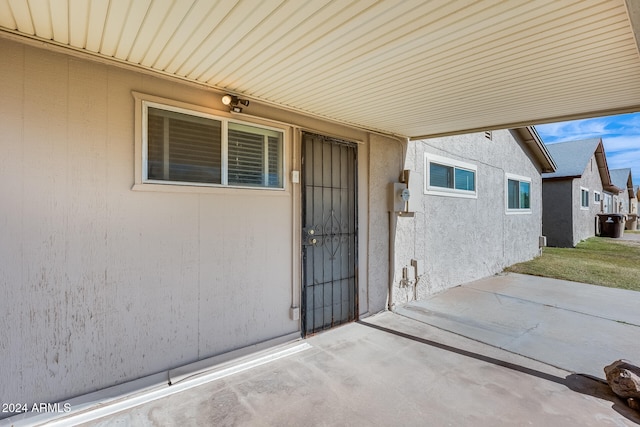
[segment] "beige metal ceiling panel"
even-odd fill
[[[572,54],[579,49],[590,55],[599,44],[591,39],[586,39],[578,35],[565,31],[561,34],[548,39],[546,43],[536,43],[535,39],[512,45],[494,48],[489,51],[466,47],[463,51],[448,50],[446,59],[435,60],[436,55],[443,52],[430,51],[424,60],[407,61],[405,57],[389,61],[388,66],[380,65],[378,70],[385,70],[380,79],[362,80],[362,86],[351,86],[353,90],[364,90],[373,86],[386,86],[401,73],[412,74],[411,78],[403,79],[403,83],[412,87],[423,82],[430,84],[433,92],[440,91],[448,92],[451,87],[446,85],[460,86],[459,78],[467,78],[475,82],[479,75],[487,75],[493,72],[494,76],[505,77],[504,67],[508,67],[512,70],[523,69],[535,64],[557,59],[563,61],[568,52]],[[317,96],[318,92],[332,91],[336,85],[341,85],[345,79],[326,79],[322,88],[317,91],[307,91],[306,97]],[[628,39],[628,29],[610,29],[605,22],[601,22],[597,28],[598,32],[605,33],[607,38],[621,32]],[[374,60],[362,67],[366,69],[373,65]],[[357,71],[352,68],[348,71],[353,75]],[[481,43],[489,43],[489,40],[480,40]],[[398,64],[407,64],[403,67],[398,67]]]
[[[87,33],[89,10],[90,3],[84,0],[70,0],[68,8],[68,19],[67,23],[69,26],[69,45],[84,49],[87,45]],[[69,22],[73,22],[73,25],[69,25]]]
[[[202,44],[199,50],[180,66],[176,73],[197,80],[201,80],[201,75],[212,67],[218,68],[217,59],[233,53],[237,46],[238,40],[242,41],[250,32],[260,31],[260,23],[268,17],[271,12],[278,14],[278,8],[274,11],[267,8],[257,8],[252,4],[244,2],[238,4],[227,14],[225,18],[207,38]],[[245,43],[240,44],[239,53],[251,47]]]
[[[69,15],[68,4],[67,0],[52,0],[50,9],[52,29],[53,33],[53,38],[64,44],[69,44],[69,23],[68,19]]]
[[[296,78],[299,69],[298,62],[306,55],[314,55],[317,66],[333,58],[315,55],[316,49],[324,43],[335,47],[335,32],[352,20],[357,18],[375,2],[370,0],[347,3],[333,1],[326,6],[293,27],[294,31],[290,32],[280,43],[272,44],[269,48],[270,52],[264,60],[254,61],[236,75],[237,83],[227,86],[246,93],[258,94],[267,90],[275,79]],[[206,81],[212,84],[217,84],[217,77],[214,73]],[[345,38],[340,42],[346,42]],[[334,40],[331,44],[330,39]]]
[[[439,70],[428,64],[430,63],[438,65],[439,61],[433,56],[429,55],[421,65],[426,68],[417,68],[406,58],[400,58],[396,57],[389,61],[388,69],[391,70],[397,69],[398,64],[408,64],[411,69],[407,70],[407,75],[416,76],[420,76],[420,78],[432,80],[439,75],[433,73],[439,72],[444,75],[446,80],[455,86],[459,83],[451,77],[457,72],[461,72],[470,76],[476,76],[478,72],[485,72],[484,64],[499,60],[499,57],[495,58],[483,56],[482,53],[475,55],[485,59],[479,64],[475,63],[471,59],[465,60],[470,54],[460,53],[458,63],[459,67],[455,69],[454,64],[447,64]],[[530,54],[526,51],[514,50],[506,52],[504,61],[507,62],[507,66],[512,67],[518,63],[509,57],[515,54],[527,57]],[[387,73],[381,75],[382,78],[390,79],[398,77],[400,69],[392,75]],[[344,81],[351,80],[340,76],[344,78],[333,79],[336,85],[342,85]],[[362,68],[368,69],[375,63],[376,59],[372,58],[373,59]],[[493,68],[497,73],[504,74],[504,70],[497,66]],[[389,84],[389,80],[377,83],[383,87]],[[371,79],[367,80],[360,80],[366,85],[370,85]],[[331,90],[331,86],[327,87],[323,87],[322,91]],[[406,83],[408,79],[397,79]],[[384,67],[384,62],[380,60],[377,62],[382,62],[381,66]],[[349,71],[353,76],[353,69]],[[434,84],[434,88],[440,87]],[[334,70],[334,74],[339,71]],[[548,46],[540,48],[543,49]],[[477,67],[475,70],[473,66]],[[330,85],[331,83],[325,82]]]
[[[28,35],[35,35],[35,31],[33,26],[31,14],[28,3],[22,0],[9,0],[8,5],[11,11],[12,17],[15,24],[15,28],[19,31]]]
[[[132,0],[131,6],[127,12],[125,23],[120,36],[114,56],[118,58],[129,60],[131,50],[143,24],[146,15],[150,8],[151,0]]]
[[[114,56],[118,45],[120,41],[124,26],[128,16],[131,5],[133,0],[119,0],[110,3],[104,29],[100,51],[102,54],[110,57]]]
[[[151,29],[155,29],[154,34],[149,41],[146,47],[141,40],[138,49],[146,50],[142,60],[139,62],[142,66],[153,69],[163,69],[158,65],[168,56],[164,53],[170,49],[169,43],[175,35],[181,23],[188,13],[190,9],[182,3],[172,3],[165,14],[153,14],[145,22]],[[170,57],[165,61],[167,62],[171,59]]]
[[[231,13],[238,7],[238,3],[228,2],[223,2],[224,6],[224,10],[217,8],[211,12],[216,22],[212,29],[208,24],[209,20],[203,22],[199,28],[187,42],[187,46],[196,42],[199,46],[197,50],[183,49],[178,53],[165,69],[167,72],[183,76],[189,74],[185,69],[192,69],[212,50],[223,40],[228,37],[232,37],[237,32],[232,30],[233,27],[241,27],[242,21],[238,15]]]
[[[78,20],[87,19],[86,29],[87,31],[86,44],[85,48],[91,52],[100,52],[101,45],[107,17],[109,4],[107,1],[94,0],[90,2],[88,19],[78,15]],[[75,21],[70,23],[73,26],[77,25]]]
[[[244,41],[247,47],[237,54],[227,54],[217,60],[216,64],[217,73],[216,80],[225,87],[230,87],[236,84],[237,77],[245,70],[254,70],[278,51],[278,46],[286,43],[286,37],[290,37],[288,22],[303,22],[325,6],[330,0],[317,0],[302,3],[298,8],[291,7],[284,10],[289,13],[271,15],[269,20],[272,30],[263,34],[256,31],[249,33]],[[199,78],[203,81],[210,81],[213,77],[211,68]]]
[[[640,57],[625,0],[349,0],[93,0],[0,0],[0,30],[125,62],[273,104],[360,127],[405,136],[433,135],[596,115],[605,112],[624,112],[640,110]]]
[[[173,2],[167,0],[165,1],[157,1],[152,3],[146,12],[147,15],[141,21],[139,30],[133,39],[131,47],[127,60],[136,64],[140,64],[143,60],[146,54],[150,51],[155,39],[160,38],[159,29],[163,26],[157,24],[163,22],[170,12]],[[171,35],[167,33],[167,38]]]
[[[45,39],[53,39],[53,30],[51,26],[51,11],[49,7],[49,0],[30,0],[28,4],[31,14],[35,32],[36,35]]]

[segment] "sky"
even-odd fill
[[[550,144],[558,142],[602,137],[609,169],[631,168],[634,186],[640,184],[640,112],[620,115],[539,125],[534,126],[545,144]]]

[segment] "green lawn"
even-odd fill
[[[505,271],[587,283],[604,286],[620,288],[640,291],[640,242],[616,240],[594,237],[581,242],[576,248],[543,248],[543,254],[533,260],[508,267]],[[625,233],[639,233],[635,232],[625,231]]]

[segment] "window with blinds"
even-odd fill
[[[425,194],[432,194],[463,197],[476,197],[476,166],[455,160],[449,159],[434,155],[425,154],[425,170],[427,171],[425,179]]]
[[[195,112],[191,114],[185,110],[148,102],[143,102],[146,113],[143,125],[146,131],[143,137],[143,168],[145,172],[144,182],[181,183],[246,187],[283,188],[283,131],[241,123]]]
[[[153,108],[148,108],[147,157],[147,179],[154,180],[221,184],[221,122],[215,120]]]
[[[258,127],[235,123],[229,123],[228,138],[228,180],[230,185],[281,187],[281,161],[280,148],[282,144],[282,133]]]

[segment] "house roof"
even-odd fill
[[[0,36],[63,51],[190,82],[213,89],[216,97],[228,93],[352,126],[414,139],[466,132],[519,127],[539,123],[619,113],[640,111],[640,58],[636,33],[640,38],[640,2],[620,0],[552,1],[472,1],[322,0],[229,0],[221,1],[197,0],[47,1],[0,1]]]
[[[634,197],[634,188],[632,180],[632,173],[630,168],[624,168],[618,169],[610,170],[610,174],[613,185],[617,187],[622,191],[627,190],[629,197]]]
[[[604,190],[615,192],[620,190],[612,182],[607,163],[603,144],[600,138],[589,139],[563,142],[545,145],[557,165],[556,171],[552,173],[545,173],[542,175],[543,179],[578,178],[582,176],[589,163],[590,159],[595,155],[596,160]]]
[[[537,161],[541,168],[541,171],[549,173],[556,171],[556,164],[536,130],[534,126],[528,126],[510,130],[516,133],[519,139],[527,145],[533,155],[535,161]]]

